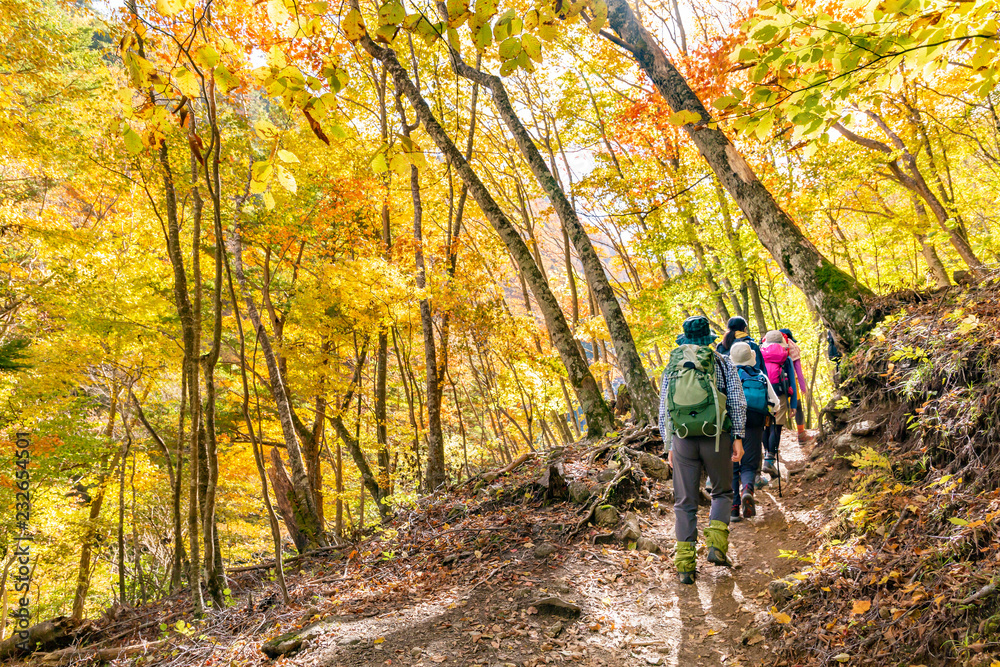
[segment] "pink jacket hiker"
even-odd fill
[[[776,343],[770,343],[761,347],[761,353],[764,360],[767,371],[768,378],[772,385],[777,384],[781,374],[782,367],[789,355],[788,351],[782,344]]]

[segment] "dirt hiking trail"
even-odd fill
[[[531,548],[555,531],[562,516],[552,511],[552,524],[546,523],[546,510],[535,511],[534,541],[511,551],[499,566],[488,569],[470,584],[442,587],[416,603],[367,617],[328,617],[315,628],[316,635],[288,664],[330,666],[393,665],[513,665],[531,667],[538,665],[754,665],[774,662],[765,639],[755,627],[768,621],[768,583],[795,570],[800,563],[788,554],[803,550],[825,519],[812,508],[824,486],[812,476],[802,475],[808,456],[792,435],[783,439],[782,460],[787,476],[779,499],[776,483],[758,492],[758,517],[731,525],[730,556],[736,566],[730,570],[709,565],[699,549],[699,570],[696,586],[678,584],[670,553],[654,555],[613,546],[561,544],[553,537],[554,554],[540,560]],[[674,541],[672,504],[662,503],[651,513],[640,514],[644,534],[670,550]],[[699,528],[708,524],[708,507],[699,507]]]

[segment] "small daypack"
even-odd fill
[[[740,367],[736,367],[741,380],[746,401],[747,410],[761,414],[768,414],[767,377],[762,373],[756,373],[752,374]]]
[[[670,416],[673,433],[682,438],[696,436],[715,437],[718,452],[720,435],[731,428],[726,409],[726,395],[717,389],[715,371],[715,352],[711,347],[686,344],[672,350],[666,371],[670,380],[666,404]]]
[[[775,391],[778,396],[784,396],[788,394],[791,384],[786,369],[786,364],[788,357],[787,350],[777,344],[771,344],[762,348],[762,355],[764,359],[768,377]]]
[[[791,382],[787,371],[786,364],[782,363],[779,368],[777,381],[771,382],[776,394],[779,396],[785,396],[790,395],[791,386]]]

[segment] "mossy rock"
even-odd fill
[[[298,632],[289,632],[274,638],[268,641],[261,646],[261,650],[269,659],[276,659],[279,657],[292,654],[296,652],[300,649],[304,639]]]
[[[576,504],[584,504],[592,497],[592,491],[583,481],[574,481],[569,484],[568,489],[570,501]]]
[[[662,553],[662,549],[656,541],[648,537],[640,536],[636,542],[636,550],[643,551],[655,554],[658,554]]]
[[[594,517],[596,525],[606,527],[613,527],[617,525],[620,519],[620,515],[618,511],[614,506],[608,505],[603,505],[595,509],[594,513]]]
[[[264,643],[261,647],[261,651],[269,658],[274,659],[296,653],[302,648],[305,641],[310,640],[322,634],[325,629],[331,626],[327,623],[319,621],[298,630],[280,635]]]

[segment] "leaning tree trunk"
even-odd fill
[[[614,428],[613,417],[581,353],[559,304],[523,239],[441,125],[399,61],[395,52],[390,48],[378,46],[366,33],[359,41],[367,53],[383,63],[392,76],[397,89],[406,96],[429,135],[466,184],[471,194],[514,258],[522,275],[529,284],[543,315],[553,343],[558,350],[566,367],[569,379],[587,416],[588,436],[597,437]],[[358,8],[357,0],[352,0],[351,8]]]
[[[457,73],[488,88],[491,92],[496,107],[536,179],[552,203],[564,230],[577,250],[589,285],[605,319],[618,361],[633,399],[634,415],[637,421],[644,423],[655,423],[658,415],[658,396],[644,368],[629,326],[593,245],[575,210],[516,113],[500,78],[470,67],[452,52],[452,62]]]
[[[225,266],[227,287],[235,318],[239,344],[240,375],[242,392],[241,411],[253,451],[256,466],[261,484],[262,495],[269,522],[275,554],[275,570],[278,583],[285,605],[291,604],[284,576],[280,528],[268,490],[267,479],[263,455],[263,446],[254,429],[249,408],[249,384],[247,375],[246,340],[228,256],[223,245],[223,259]],[[237,200],[237,210],[241,207],[248,193]]]
[[[754,173],[738,150],[721,131],[712,127],[712,117],[690,86],[635,15],[626,0],[608,0],[610,25],[624,41],[634,59],[652,81],[657,90],[675,112],[685,110],[699,114],[699,122],[686,124],[684,128],[723,185],[740,207],[762,242],[778,263],[788,279],[805,293],[806,297],[846,349],[850,349],[858,341],[862,331],[859,325],[867,315],[862,299],[870,295],[870,291],[823,256],[807,238]]]
[[[327,545],[304,463],[285,388],[285,380],[278,367],[277,360],[268,335],[262,324],[259,312],[253,299],[244,272],[242,258],[242,239],[239,232],[235,230],[232,240],[233,271],[242,290],[248,314],[253,325],[269,372],[273,397],[276,405],[292,473],[299,528],[306,536],[307,549]]]
[[[928,223],[926,210],[921,202],[915,194],[911,194],[912,201],[918,220],[921,224],[921,231],[914,231],[914,237],[921,246],[921,250],[927,264],[930,276],[934,279],[936,287],[941,288],[951,286],[951,280],[935,246],[927,240],[926,235],[923,231],[928,228]]]

